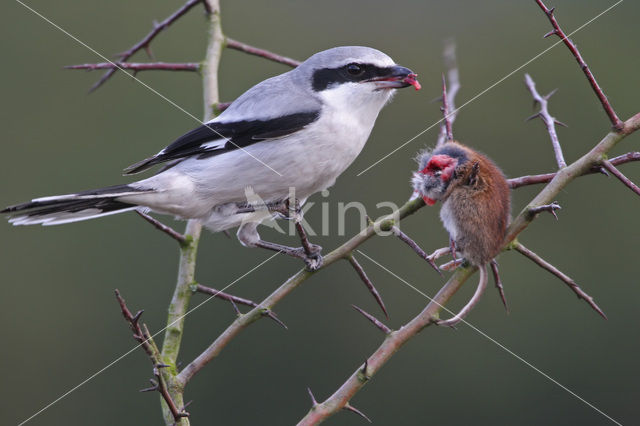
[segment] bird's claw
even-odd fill
[[[299,252],[299,257],[305,262],[306,266],[309,271],[314,271],[320,268],[323,264],[323,258],[321,254],[322,248],[321,246],[315,244],[309,243],[308,251],[302,247],[298,248]]]

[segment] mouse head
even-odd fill
[[[433,151],[426,151],[418,155],[419,170],[413,174],[412,183],[414,189],[423,199],[427,205],[433,205],[439,200],[443,201],[448,195],[460,176],[460,172],[465,168],[469,161],[467,153],[460,145],[450,142]]]

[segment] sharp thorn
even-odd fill
[[[556,88],[547,94],[548,95],[543,96],[543,99],[548,100],[558,91],[558,88]]]
[[[142,393],[145,392],[149,392],[158,390],[158,387],[156,386],[151,386],[153,387],[143,388],[145,389],[141,389],[138,391]]]
[[[182,409],[183,412],[188,406],[192,404],[193,400],[191,400],[186,403],[184,405]]]
[[[351,306],[360,313],[378,328],[386,334],[387,334],[391,333],[391,329],[373,316],[357,306],[352,304]]]
[[[598,170],[602,175],[603,173],[606,177],[610,177],[610,175],[604,167],[600,166],[599,168],[598,166]]]
[[[537,118],[540,117],[540,113],[536,113],[532,115],[525,119],[525,122],[527,122]]]
[[[224,230],[222,231],[225,236],[230,239],[231,239],[231,236],[228,230]]]
[[[131,318],[131,322],[136,325],[139,320],[144,311],[145,310],[140,310]]]
[[[157,368],[166,368],[170,367],[170,365],[162,363],[158,363],[154,366]]]
[[[287,330],[288,330],[288,328],[284,322],[279,319],[273,311],[269,310],[267,310],[262,314],[272,319],[273,320],[282,327]]]
[[[554,123],[562,127],[568,128],[569,126],[566,124],[556,119],[554,119]]]
[[[551,36],[556,34],[556,30],[554,29],[550,31],[543,36],[543,38],[547,38]]]
[[[237,316],[241,316],[242,314],[239,309],[234,300],[230,299],[229,301],[230,301]]]
[[[348,403],[346,403],[344,407],[345,410],[350,411],[357,414],[366,420],[367,422],[372,423],[371,419],[370,419],[363,413],[359,410]]]
[[[318,405],[318,403],[313,394],[310,388],[311,387],[307,387],[307,390],[312,402],[312,407],[314,407]]]

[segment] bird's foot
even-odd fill
[[[294,249],[297,253],[293,255],[300,258],[305,262],[306,266],[309,271],[314,271],[322,267],[323,263],[323,258],[321,254],[322,248],[321,246],[315,244],[309,243],[308,248],[301,247]]]

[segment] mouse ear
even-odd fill
[[[478,182],[479,164],[479,162],[474,162],[470,173],[468,179],[467,185],[472,186],[476,186]]]

